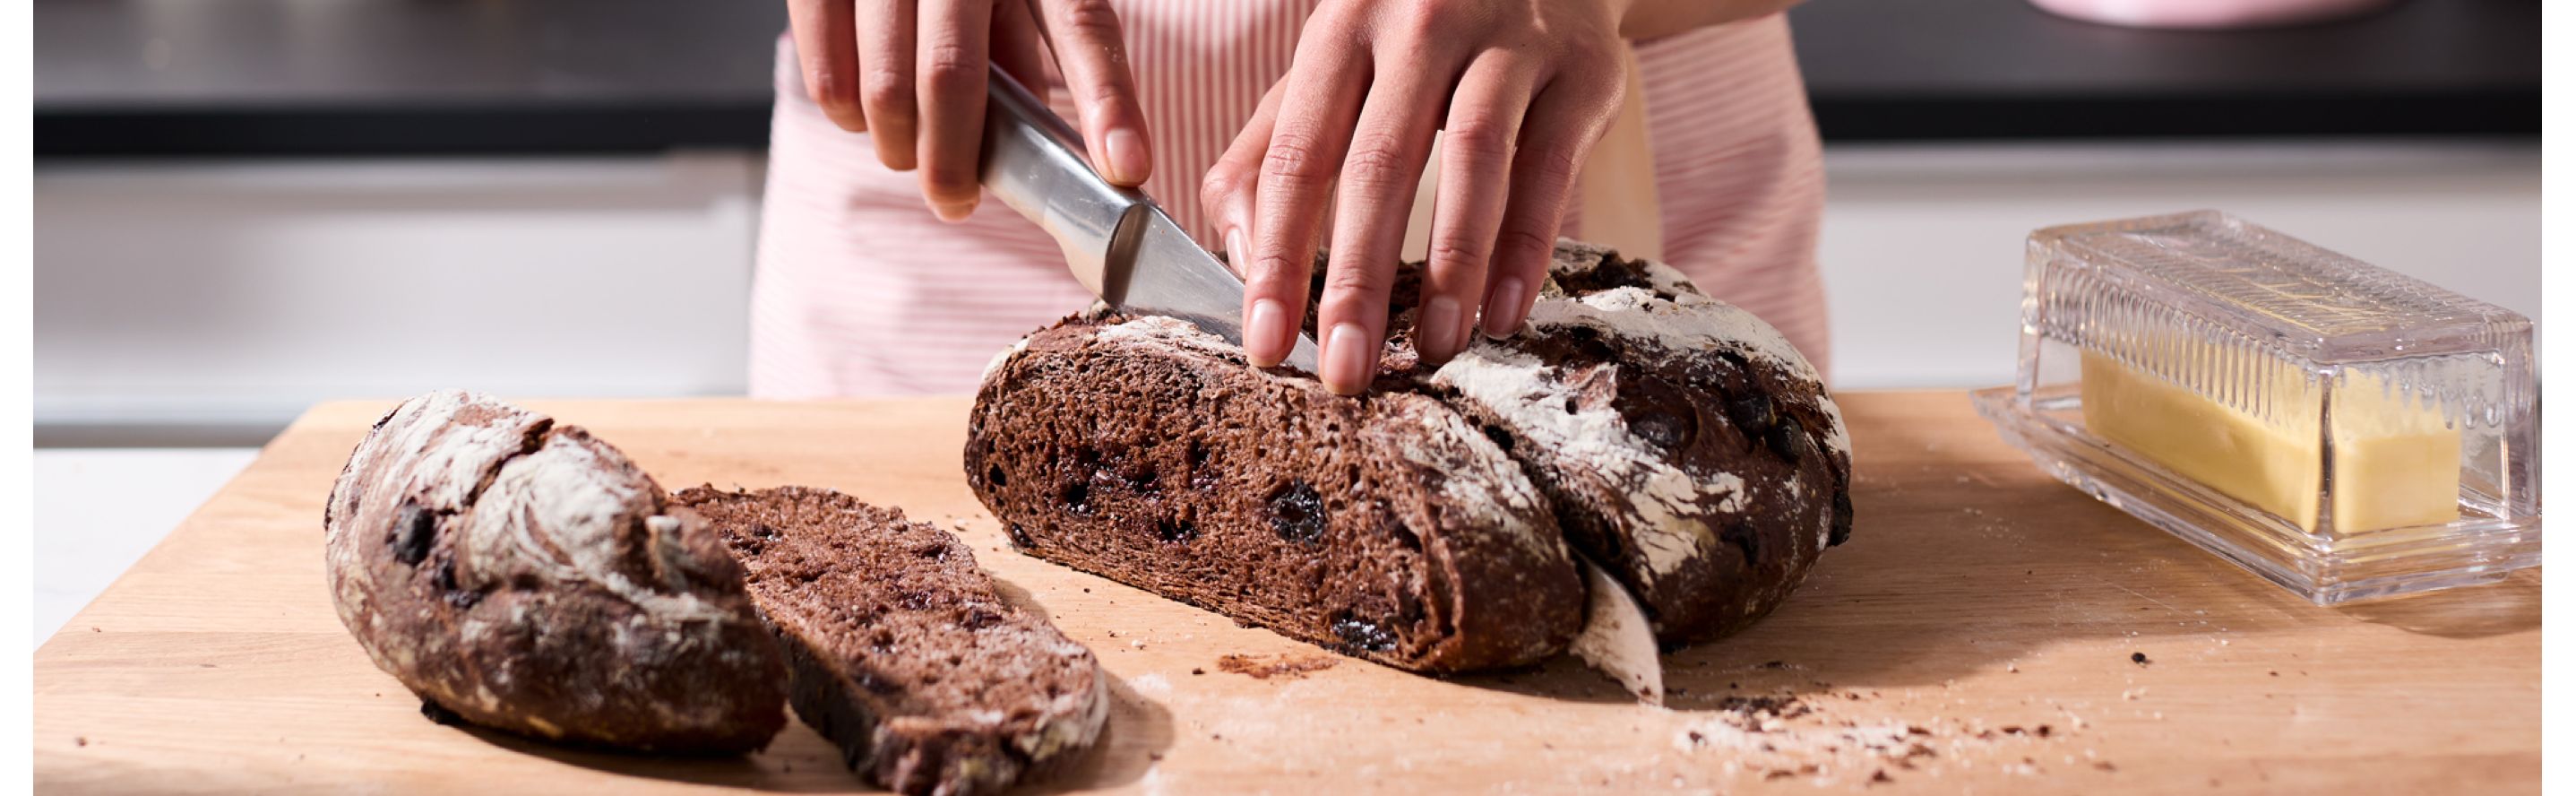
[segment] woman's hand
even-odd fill
[[[1328,271],[1319,305],[1322,380],[1336,393],[1360,393],[1374,376],[1387,321],[1389,296],[1406,222],[1437,129],[1447,131],[1415,343],[1425,361],[1443,362],[1466,346],[1481,314],[1484,333],[1505,337],[1521,324],[1542,281],[1575,174],[1620,104],[1626,84],[1620,27],[1627,0],[1427,0],[1403,3],[1326,0],[1304,27],[1291,67],[1210,174],[1201,194],[1233,260],[1246,267],[1245,348],[1254,364],[1275,365],[1290,351],[1307,298],[1315,247],[1328,206],[1334,214]]]
[[[997,63],[1044,98],[1043,57],[1050,43],[1074,98],[1089,159],[1114,183],[1133,187],[1148,179],[1151,163],[1145,120],[1128,66],[1118,20],[1107,0],[788,0],[793,37],[808,93],[833,121],[851,132],[870,132],[881,163],[900,172],[919,168],[926,201],[941,219],[958,222],[971,213],[982,196],[978,173],[989,63]]]

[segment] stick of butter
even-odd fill
[[[2319,532],[2326,478],[2333,478],[2330,525],[2336,535],[2443,522],[2458,518],[2461,436],[2437,408],[2409,400],[2378,376],[2361,370],[2323,387],[2289,364],[2277,361],[2242,365],[2233,377],[2261,392],[2240,403],[2264,406],[2263,416],[2202,396],[2087,349],[2082,355],[2080,393],[2085,426],[2093,433],[2224,494],[2281,517],[2310,533]],[[2331,434],[2319,434],[2331,408]]]

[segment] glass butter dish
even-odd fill
[[[2492,581],[2541,561],[2539,404],[2528,318],[2332,252],[2220,212],[2200,212],[2040,229],[2028,238],[2017,383],[1975,393],[1978,411],[2053,476],[2322,605]]]

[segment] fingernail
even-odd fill
[[[1150,168],[1141,137],[1132,130],[1114,129],[1106,134],[1105,144],[1109,161],[1106,165],[1109,179],[1113,182],[1129,185],[1141,184]]]
[[[1322,358],[1323,380],[1328,388],[1336,394],[1355,395],[1365,390],[1375,368],[1374,346],[1369,345],[1365,331],[1358,325],[1351,322],[1335,325],[1329,334]]]
[[[1456,353],[1461,329],[1460,318],[1461,306],[1454,298],[1445,295],[1432,298],[1425,305],[1419,325],[1419,338],[1416,350],[1427,362],[1445,362]]]
[[[1245,273],[1248,266],[1248,245],[1241,228],[1237,227],[1226,234],[1225,245],[1227,252],[1228,266],[1239,274]]]
[[[1255,301],[1247,323],[1245,346],[1247,356],[1255,367],[1274,367],[1281,363],[1292,345],[1293,330],[1289,328],[1282,304],[1274,299],[1261,299]]]
[[[1522,323],[1526,308],[1524,301],[1525,289],[1521,277],[1507,276],[1497,281],[1486,304],[1483,327],[1483,333],[1489,337],[1500,339],[1510,337]]]
[[[934,214],[943,221],[952,222],[963,221],[970,217],[979,204],[975,199],[956,202],[934,203],[932,207]]]

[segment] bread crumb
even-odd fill
[[[1272,656],[1256,656],[1237,654],[1225,654],[1217,660],[1219,670],[1260,679],[1276,677],[1300,679],[1313,672],[1331,668],[1338,663],[1337,659],[1322,656],[1285,654]]]

